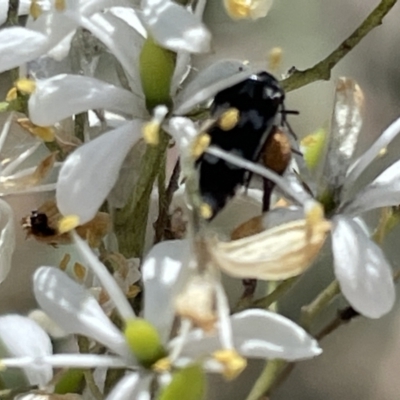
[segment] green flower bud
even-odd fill
[[[158,400],[175,400],[179,399],[192,400],[200,400],[204,398],[206,386],[206,380],[204,372],[200,365],[194,364],[178,371],[173,374],[172,380],[166,388],[161,393]]]
[[[158,105],[163,105],[170,106],[172,102],[170,96],[170,90],[171,82],[175,67],[175,54],[168,50],[163,48],[156,44],[152,38],[148,37],[143,46],[140,56],[140,74],[142,86],[146,101],[146,105],[149,111]]]
[[[160,359],[166,356],[167,354],[162,345],[160,337],[155,327],[145,320],[138,318],[134,320],[128,321],[124,333],[125,337],[130,348],[136,357],[139,363],[141,363],[144,367],[148,368]]]

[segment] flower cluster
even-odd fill
[[[132,0],[31,0],[28,8],[24,1],[15,12],[28,15],[26,26],[8,26],[0,31],[0,72],[19,67],[19,76],[0,109],[12,112],[0,134],[1,154],[16,110],[26,116],[17,120],[28,139],[20,142],[16,154],[4,154],[0,170],[0,194],[55,191],[55,200],[45,203],[24,220],[24,228],[46,246],[73,243],[73,254],[66,253],[57,266],[39,266],[33,277],[33,292],[39,308],[28,317],[12,314],[0,317],[0,377],[6,388],[34,386],[48,395],[80,393],[85,397],[116,399],[203,399],[206,391],[206,374],[218,373],[227,379],[235,379],[246,367],[248,359],[283,360],[290,362],[316,357],[323,351],[307,330],[274,310],[259,309],[247,290],[256,280],[270,282],[297,277],[311,266],[331,234],[333,265],[341,291],[355,311],[371,318],[379,318],[392,308],[395,298],[392,272],[384,254],[360,217],[372,209],[399,205],[400,197],[398,160],[378,175],[372,182],[355,192],[360,175],[387,153],[387,148],[400,132],[400,120],[395,121],[359,159],[352,159],[361,129],[362,92],[354,81],[342,78],[338,83],[331,131],[307,137],[291,161],[284,148],[292,149],[284,129],[291,130],[283,118],[283,126],[272,129],[270,147],[286,161],[282,172],[211,145],[209,131],[225,113],[219,110],[210,113],[210,101],[221,92],[248,79],[258,71],[240,60],[221,60],[198,72],[191,68],[191,55],[210,52],[211,34],[201,20],[206,1]],[[205,154],[213,163],[223,159],[229,165],[262,177],[265,191],[249,189],[235,196],[214,220],[208,222],[201,209],[196,162]],[[13,214],[6,202],[0,199],[0,283],[8,274],[15,245]],[[265,17],[273,2],[269,0],[224,0],[226,11],[233,19]],[[246,304],[233,309],[223,282],[224,274],[243,279]],[[49,153],[34,167],[20,167],[38,148]],[[275,187],[271,210],[266,207],[266,186]],[[238,123],[240,109],[227,109],[234,117],[223,131]],[[257,121],[257,110],[245,110]],[[0,9],[0,18],[7,19],[7,10]]]

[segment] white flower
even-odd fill
[[[53,50],[53,54],[58,58],[63,58],[68,52],[70,41],[75,30],[80,26],[87,29],[104,41],[106,45],[114,43],[113,30],[115,26],[113,19],[119,19],[110,13],[102,14],[101,11],[110,7],[129,6],[129,2],[125,0],[116,1],[112,0],[91,0],[87,1],[65,1],[63,10],[57,10],[53,4],[45,3],[36,19],[30,17],[26,28],[18,27],[12,27],[4,29],[0,32],[0,51],[2,55],[0,62],[0,71],[4,71],[21,65]],[[175,51],[182,51],[199,52],[208,50],[210,38],[209,32],[196,17],[184,8],[169,0],[151,1],[144,0],[138,14],[153,36],[161,45]],[[125,12],[129,15],[131,9],[127,7]],[[180,21],[171,24],[171,19]],[[121,64],[125,67],[128,66],[127,62]],[[124,29],[120,22],[118,28]],[[125,56],[125,62],[129,60]]]
[[[147,256],[142,267],[145,292],[143,317],[156,328],[162,344],[169,353],[170,362],[180,368],[188,365],[194,360],[203,360],[204,369],[221,373],[226,371],[226,355],[234,351],[245,357],[258,358],[281,358],[289,360],[297,360],[317,356],[321,351],[316,342],[301,328],[286,318],[271,312],[260,310],[249,310],[235,315],[229,318],[229,311],[221,289],[217,295],[220,310],[218,328],[219,335],[206,335],[200,330],[195,330],[188,334],[183,332],[168,343],[174,318],[174,299],[182,289],[193,272],[188,266],[190,255],[187,241],[171,241],[156,245]],[[5,367],[23,367],[28,369],[37,365],[57,367],[70,367],[93,368],[97,367],[128,368],[135,371],[126,374],[110,395],[109,399],[131,397],[139,391],[145,393],[149,390],[149,386],[153,372],[141,366],[130,349],[132,344],[128,330],[124,336],[107,317],[90,293],[69,278],[60,270],[50,267],[41,267],[36,273],[34,279],[34,290],[37,301],[45,312],[67,333],[77,333],[93,339],[107,347],[113,355],[73,354],[42,355],[2,359],[1,364]],[[109,294],[127,327],[136,318],[129,304],[114,280],[85,243],[78,236],[74,235],[78,250],[101,282]],[[141,348],[134,353],[139,357]]]
[[[332,247],[335,273],[344,295],[354,309],[369,318],[378,318],[390,311],[395,302],[395,292],[391,268],[379,246],[373,242],[359,223],[359,215],[372,209],[400,204],[400,161],[396,162],[378,175],[372,182],[355,192],[355,188],[359,187],[358,179],[366,169],[374,168],[378,164],[377,160],[387,151],[389,145],[400,132],[400,118],[391,124],[365,153],[352,163],[352,158],[361,128],[362,93],[355,82],[346,78],[341,78],[338,83],[332,126],[323,165],[316,190],[316,197],[326,204],[326,210],[332,221]]]

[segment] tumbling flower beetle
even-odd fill
[[[267,72],[260,72],[237,84],[220,92],[215,96],[211,110],[212,117],[216,122],[203,133],[209,136],[210,145],[216,145],[224,150],[232,152],[250,161],[258,161],[261,157],[270,136],[275,133],[277,128],[275,121],[278,114],[282,114],[281,126],[286,123],[285,117],[286,111],[284,105],[285,94],[277,79]],[[201,212],[204,219],[211,219],[223,208],[239,186],[248,184],[252,175],[249,172],[207,153],[203,153],[196,162],[199,170],[199,188],[203,203]]]

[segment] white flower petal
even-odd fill
[[[34,273],[34,292],[36,300],[41,307],[66,333],[75,334],[81,334],[90,337],[103,344],[116,353],[124,357],[130,356],[130,351],[121,332],[112,324],[95,299],[90,293],[71,279],[64,272],[52,267],[41,267]]]
[[[400,160],[387,169],[376,178],[373,182],[366,186],[363,190],[359,191],[354,199],[344,204],[339,208],[340,212],[352,215],[359,214],[363,212],[377,208],[396,205],[400,204]]]
[[[52,354],[52,347],[50,339],[38,324],[28,318],[17,315],[7,315],[0,318],[0,350],[2,358],[6,355],[16,357],[38,357],[47,356]],[[23,368],[30,384],[44,386],[52,379],[52,368],[47,365],[36,364]],[[5,355],[2,351],[6,351]]]
[[[166,241],[158,244],[153,247],[147,256],[142,267],[142,275],[144,286],[144,318],[151,323],[158,329],[163,341],[169,337],[174,315],[174,303],[175,296],[179,293],[190,274],[189,262],[190,246],[188,242],[183,240],[178,240],[174,241]],[[162,312],[159,311],[162,305]]]
[[[149,387],[151,382],[152,377],[151,373],[144,376],[137,372],[128,374],[120,380],[107,397],[106,400],[129,400],[133,399],[138,400],[151,400],[150,391]]]
[[[136,30],[143,38],[147,38],[147,32],[145,28],[138,17],[136,12],[133,8],[125,7],[113,7],[109,9],[110,12],[127,23],[130,26]]]
[[[48,79],[37,81],[37,86],[35,91],[31,96],[28,102],[30,118],[34,124],[45,126],[53,125],[57,122],[70,116],[85,111],[93,109],[106,109],[112,111],[130,114],[136,101],[136,97],[128,91],[114,86],[94,78],[75,75],[61,74]]]
[[[182,51],[177,54],[176,59],[176,63],[174,72],[171,83],[170,92],[171,97],[174,98],[176,94],[180,87],[180,86],[187,77],[190,72],[191,68],[191,57],[190,52]]]
[[[31,367],[35,365],[46,365],[55,368],[97,368],[95,367],[102,368],[106,367],[115,368],[126,368],[127,364],[121,357],[104,355],[71,353],[73,354],[57,354],[39,357],[31,356],[24,356],[17,358],[6,358],[1,360],[3,366],[17,368]]]
[[[128,301],[120,288],[103,263],[101,263],[97,256],[93,252],[87,243],[74,231],[71,234],[78,250],[85,261],[87,266],[91,268],[93,272],[97,277],[115,305],[117,310],[124,321],[135,319],[135,315]]]
[[[305,330],[290,320],[278,314],[263,310],[254,309],[241,312],[232,316],[231,321],[235,349],[241,354],[246,357],[254,358],[273,359],[277,358],[292,361],[314,357],[321,354],[322,350],[318,345],[317,341],[307,334]],[[190,334],[183,350],[183,356],[188,356],[196,358],[202,355],[208,355],[212,352],[220,348],[219,342],[216,337],[208,336],[201,330],[197,330]]]
[[[387,146],[395,139],[400,132],[400,118],[399,118],[391,124],[381,135],[367,151],[350,167],[350,171],[348,175],[345,180],[343,189],[344,191],[350,189],[354,184],[357,179],[366,169],[380,153],[382,150],[386,150]]]
[[[13,212],[10,206],[4,201],[0,199],[0,283],[4,280],[9,272],[11,267],[11,263],[12,255],[14,251],[16,238],[15,227]]]
[[[364,96],[359,86],[353,79],[347,78],[339,78],[336,87],[335,100],[330,133],[327,142],[323,168],[319,181],[318,187],[319,193],[325,193],[327,190],[332,193],[341,188],[343,183],[354,153],[362,126],[362,111],[364,103]]]
[[[57,204],[61,213],[65,215],[78,215],[81,223],[88,222],[93,218],[117,180],[119,170],[128,152],[141,136],[142,121],[135,120],[107,133],[80,147],[67,158],[60,170],[56,193]]]
[[[43,54],[47,41],[47,37],[41,33],[28,29],[20,27],[11,27],[0,30],[0,72],[2,72],[18,66]]]
[[[175,115],[182,115],[188,112],[197,105],[215,96],[218,92],[244,80],[255,72],[249,66],[238,60],[220,60],[202,71],[189,83],[185,87],[179,94],[175,101]]]
[[[183,7],[169,0],[146,0],[142,1],[142,12],[141,18],[156,41],[162,46],[175,52],[184,51],[195,53],[207,52],[210,46],[211,35],[205,25],[200,22],[198,18]]]
[[[344,295],[354,309],[366,316],[370,318],[378,318],[389,312],[393,306],[395,299],[395,292],[391,269],[382,251],[373,241],[369,239],[361,228],[356,222],[349,218],[343,217],[335,217],[332,235],[332,248],[334,256],[334,269],[342,291]]]
[[[136,101],[141,108],[135,113],[135,116],[141,116],[145,113],[144,96],[141,83],[138,65],[140,53],[145,39],[134,29],[121,19],[110,13],[104,14],[96,14],[90,18],[80,18],[81,25],[88,30],[108,47],[121,64],[128,75],[132,91],[139,97]]]

